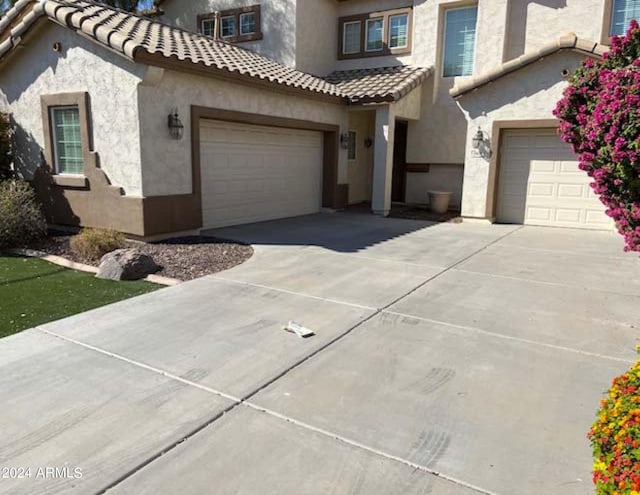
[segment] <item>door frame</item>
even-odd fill
[[[401,119],[396,119],[394,124],[395,126],[393,160],[392,183],[392,202],[401,203],[406,202],[407,161],[408,132],[409,121]],[[398,132],[399,128],[403,128],[404,137],[403,141],[404,145],[404,150],[399,150]],[[398,192],[402,199],[394,199],[394,192]],[[394,191],[394,185],[399,184],[399,191]],[[397,161],[398,157],[404,157],[400,162]],[[399,179],[397,175],[398,171],[402,175]]]
[[[340,127],[336,125],[288,118],[234,111],[193,105],[191,109],[191,131],[192,167],[193,192],[202,211],[202,190],[200,132],[200,120],[212,120],[225,121],[244,124],[303,130],[319,131],[323,133],[323,161],[322,184],[322,207],[336,209],[344,208],[348,201],[348,184],[338,184],[339,146],[339,133]]]
[[[493,122],[492,129],[492,153],[489,165],[489,173],[486,204],[485,217],[495,221],[497,217],[500,172],[501,166],[501,153],[502,139],[505,131],[511,130],[528,129],[556,129],[558,124],[558,119],[532,119],[530,120],[497,120]]]

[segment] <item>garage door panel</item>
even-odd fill
[[[612,229],[612,221],[605,215],[603,206],[589,185],[591,179],[579,169],[576,158],[567,145],[560,140],[553,130],[515,130],[505,132],[502,139],[500,162],[501,167],[498,188],[497,220],[502,222],[549,226],[601,229]]]
[[[530,172],[537,174],[539,173],[542,174],[555,174],[557,166],[556,162],[545,160],[532,160],[530,163]],[[521,158],[524,164],[530,160],[526,154]]]
[[[321,208],[322,180],[323,142],[322,132],[277,128],[207,120],[202,120],[200,134],[203,222],[205,229],[314,213]]]
[[[570,199],[579,198],[588,198],[589,185],[573,184],[558,184],[558,197]]]
[[[612,229],[612,220],[606,215],[602,216],[602,211],[599,209],[594,209],[592,210],[586,210],[586,218],[588,223],[596,225],[600,225],[607,229]]]
[[[584,210],[579,208],[569,209],[571,208],[555,208],[555,218],[554,220],[558,223],[574,223],[576,224],[581,223],[581,218],[583,214]]]
[[[545,222],[549,222],[553,220],[553,213],[550,208],[528,207],[527,210],[527,216],[529,219],[541,221]]]
[[[554,184],[544,183],[530,183],[528,190],[528,195],[534,197],[540,197],[545,198],[554,197],[556,193],[556,188]]]

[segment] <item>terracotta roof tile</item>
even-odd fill
[[[325,79],[290,68],[247,49],[120,10],[89,0],[20,0],[0,21],[0,51],[0,59],[7,55],[21,40],[22,35],[39,19],[46,18],[64,27],[79,31],[88,38],[117,52],[130,60],[151,65],[166,66],[180,70],[196,70],[206,75],[240,77],[274,84],[336,99],[353,104],[372,102],[389,102],[398,100],[424,81],[430,73],[430,69],[406,66],[335,72]],[[10,28],[10,36],[3,38],[3,31]]]
[[[394,101],[398,100],[418,86],[432,73],[432,69],[410,66],[393,66],[379,68],[350,70],[333,72],[326,79],[347,95],[352,103],[360,103]]]
[[[292,69],[251,51],[201,35],[163,24],[151,19],[145,18],[86,0],[45,0],[34,5],[32,11],[14,30],[26,30],[39,18],[44,16],[61,25],[81,32],[89,38],[118,52],[128,58],[135,61],[145,54],[144,62],[151,64],[153,56],[157,62],[170,61],[195,65],[214,71],[220,71],[240,75],[336,98],[346,97],[339,89],[321,78]],[[6,26],[29,2],[21,2],[1,20]],[[11,36],[11,41],[0,46],[0,58],[21,41],[19,37]]]

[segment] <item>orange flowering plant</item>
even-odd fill
[[[614,379],[607,396],[602,400],[598,417],[588,435],[593,448],[594,460],[593,480],[596,486],[596,495],[640,495],[640,360],[628,372]]]

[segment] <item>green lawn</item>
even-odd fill
[[[119,282],[96,279],[92,274],[66,269],[39,259],[8,255],[0,255],[0,338],[28,328],[152,291],[158,290],[161,286],[142,281],[130,282]]]

